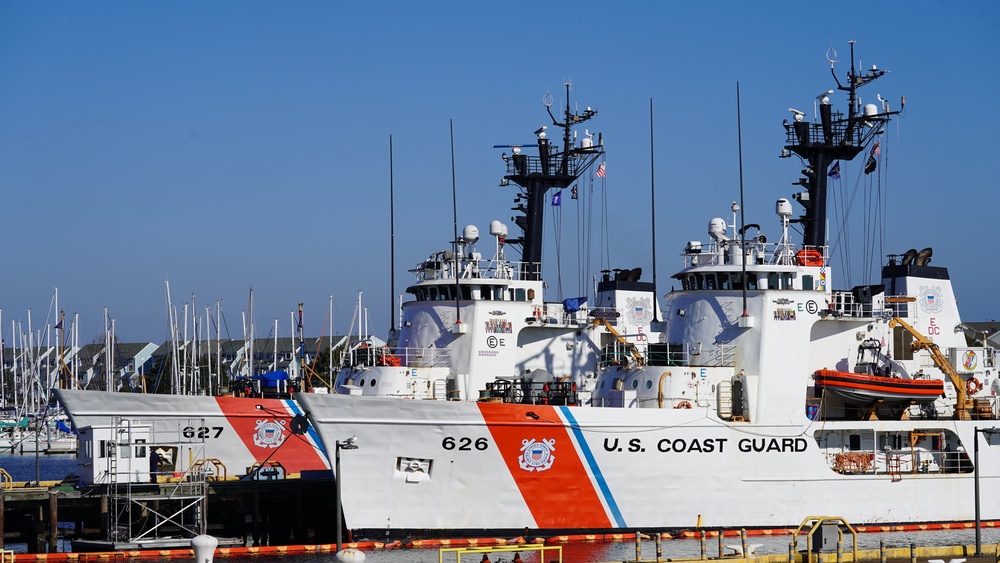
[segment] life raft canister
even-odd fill
[[[796,254],[796,264],[800,266],[823,266],[823,257],[821,252],[815,249],[801,249]]]

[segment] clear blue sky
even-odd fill
[[[230,336],[242,338],[241,319],[252,286],[259,335],[279,318],[281,336],[289,335],[289,313],[304,301],[308,335],[322,333],[330,294],[336,299],[335,331],[345,333],[357,291],[365,290],[373,332],[384,335],[390,321],[388,136],[394,136],[397,294],[413,279],[406,271],[452,238],[449,119],[454,119],[458,225],[477,224],[485,236],[491,218],[510,222],[513,189],[497,187],[504,170],[495,143],[531,142],[531,132],[547,120],[541,96],[551,92],[560,105],[563,81],[572,80],[574,102],[601,110],[589,128],[605,133],[611,264],[593,257],[589,268],[641,266],[649,279],[649,99],[654,99],[659,292],[668,292],[685,241],[705,239],[709,218],[726,215],[739,189],[735,92],[740,82],[747,222],[760,223],[772,241],[779,235],[773,202],[792,193],[801,167],[796,159],[778,159],[788,106],[812,113],[815,95],[834,86],[824,56],[831,45],[838,51],[840,77],[848,70],[848,40],[856,40],[860,64],[893,72],[861,92],[867,103],[880,94],[894,105],[906,95],[906,117],[893,122],[885,138],[880,183],[889,212],[875,255],[933,246],[935,265],[949,266],[965,321],[1000,319],[1000,301],[996,297],[998,184],[996,150],[1000,119],[992,101],[999,89],[1000,13],[999,2],[424,2],[90,2],[1,0],[0,5],[0,303],[7,342],[12,318],[25,324],[29,307],[36,328],[46,321],[54,286],[68,315],[80,313],[84,342],[100,336],[106,306],[122,339],[163,341],[167,333],[164,281],[170,279],[175,304],[196,297],[199,310],[221,298]],[[591,228],[596,246],[599,225],[578,227],[576,202],[564,200],[560,241],[563,297],[584,293],[577,259],[578,228]],[[866,282],[868,267],[856,256],[833,274],[838,288]],[[869,184],[857,162],[845,166],[838,199]],[[849,248],[859,256],[865,248],[863,196],[858,196]],[[554,223],[549,216],[545,274],[556,298]]]

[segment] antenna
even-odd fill
[[[395,296],[394,281],[395,277],[394,270],[394,186],[393,163],[393,141],[391,133],[389,139],[390,189],[390,290],[390,327],[389,332],[391,336],[396,333],[396,324],[393,317],[395,316]]]
[[[456,311],[456,325],[461,325],[460,312],[460,299],[461,295],[458,270],[459,266],[457,226],[457,206],[456,183],[455,166],[454,145],[453,120],[449,119],[449,125],[451,148],[452,195],[453,203],[453,230],[455,245],[454,259],[455,261],[453,275],[455,277],[456,293],[455,297]]]
[[[742,318],[749,318],[747,307],[747,289],[746,252],[744,191],[742,151],[741,116],[740,91],[739,81],[737,84],[737,110],[739,169],[740,199],[740,250],[742,270],[742,289],[743,311]]]
[[[654,301],[653,306],[653,322],[659,322],[658,315],[656,283],[656,242],[655,227],[656,223],[655,188],[654,157],[654,139],[653,116],[653,99],[650,97],[650,155],[651,195],[651,221],[652,263],[652,273]]]

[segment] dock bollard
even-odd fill
[[[346,548],[335,554],[335,562],[356,563],[365,561],[366,557],[363,551],[354,548]]]
[[[788,553],[788,563],[795,563],[796,559],[795,554],[795,542],[789,542]]]
[[[880,539],[880,545],[879,549],[880,553],[880,563],[887,563],[887,553],[885,545],[884,539]]]
[[[635,558],[636,562],[641,561],[641,534],[638,530],[635,535]]]
[[[747,536],[745,528],[741,528],[740,532],[741,538],[741,543],[742,553],[744,558],[749,558],[748,548],[747,541]]]
[[[911,543],[910,546],[910,562],[912,563],[916,563],[917,560],[916,547],[915,543]]]
[[[661,562],[662,556],[661,535],[658,531],[655,536],[655,553],[657,563]]]
[[[703,561],[707,559],[707,550],[706,533],[703,529],[700,534],[700,557]]]
[[[219,541],[215,537],[208,535],[198,535],[191,539],[190,543],[194,552],[196,563],[212,563],[215,551]]]

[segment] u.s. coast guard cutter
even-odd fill
[[[591,395],[586,404],[572,405],[522,373],[502,373],[481,400],[409,400],[353,394],[295,396],[329,450],[353,435],[359,448],[342,454],[344,522],[349,529],[403,535],[521,532],[526,528],[551,532],[685,528],[700,522],[713,527],[762,527],[795,525],[811,513],[837,514],[856,524],[972,521],[974,478],[979,476],[983,518],[1000,519],[1000,436],[992,432],[998,416],[996,367],[990,350],[966,345],[948,270],[930,263],[931,250],[903,252],[889,259],[878,282],[839,291],[825,238],[828,179],[859,154],[875,159],[875,144],[894,111],[858,101],[857,89],[884,74],[880,69],[858,72],[852,67],[836,88],[849,96],[846,113],[835,111],[827,96],[821,100],[816,123],[805,121],[801,112],[786,127],[786,154],[802,158],[806,191],[795,196],[806,212],[796,219],[788,199],[776,202],[777,242],[770,242],[737,218],[711,220],[708,243],[688,242],[682,251],[686,266],[674,276],[681,286],[667,295],[661,311],[664,326],[641,351],[627,346],[625,355],[601,354]],[[482,293],[496,282],[485,280],[469,293],[452,279],[439,285],[454,287],[455,317],[434,317],[437,338],[488,340],[499,314],[462,328],[458,315],[491,299],[488,310],[514,312],[521,322],[532,316],[543,287],[532,264],[541,258],[525,247],[524,293]],[[538,155],[508,159],[506,180],[518,184],[529,205],[540,203],[547,189],[573,178],[572,162],[587,158],[586,146],[571,145],[572,116],[568,110],[562,127],[566,141],[560,152],[540,139]],[[466,259],[443,255],[424,263],[423,277],[450,267],[465,273]],[[801,245],[791,241],[788,226],[799,222],[804,233]],[[427,284],[414,287],[417,301],[436,295]],[[982,445],[977,466],[971,455],[977,436]],[[479,381],[451,399],[465,399]],[[414,305],[411,324],[425,318]],[[463,382],[451,382],[444,389],[463,389]],[[612,327],[623,315],[604,317]]]

